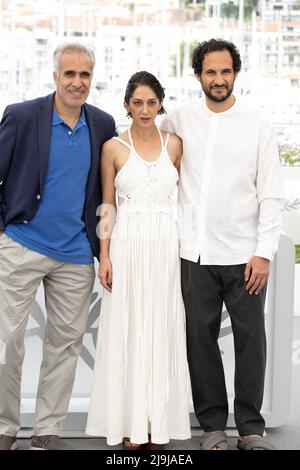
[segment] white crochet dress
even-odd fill
[[[129,129],[130,146],[121,139],[116,139],[130,149],[128,160],[116,176],[115,185],[120,204],[110,246],[110,257],[113,268],[112,294],[105,290],[102,302],[92,391],[86,433],[90,435],[105,436],[109,445],[119,444],[126,435],[135,443],[146,443],[150,432],[154,443],[166,443],[171,439],[189,439],[190,429],[188,406],[189,386],[186,353],[185,318],[180,283],[180,265],[177,226],[173,218],[172,200],[178,179],[178,174],[167,153],[168,134],[165,144],[160,133],[162,147],[159,157],[154,161],[148,162],[139,156],[134,147]]]

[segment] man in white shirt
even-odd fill
[[[192,65],[196,76],[201,84],[204,95],[203,99],[181,106],[161,123],[163,129],[177,134],[183,140],[183,156],[180,173],[179,194],[179,223],[181,243],[182,273],[182,290],[186,311],[188,356],[195,412],[200,424],[205,432],[201,440],[201,449],[227,449],[227,437],[225,432],[228,415],[228,402],[222,361],[218,343],[223,301],[230,316],[234,338],[235,356],[235,393],[234,410],[236,423],[240,436],[237,446],[243,450],[275,448],[263,438],[265,423],[260,411],[263,399],[266,352],[266,343],[264,323],[264,301],[270,263],[277,249],[280,232],[283,193],[277,144],[273,134],[271,121],[266,112],[244,104],[232,94],[234,83],[241,68],[240,54],[232,43],[222,40],[211,39],[198,45],[193,53]]]

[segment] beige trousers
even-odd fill
[[[16,435],[20,427],[20,390],[22,366],[24,355],[24,337],[30,309],[35,298],[38,287],[43,282],[47,315],[43,347],[43,357],[40,372],[37,396],[34,429],[35,435],[58,434],[59,424],[67,413],[75,375],[77,360],[80,352],[88,315],[95,275],[93,265],[84,265],[61,262],[32,251],[15,242],[2,233],[0,239],[0,434]]]

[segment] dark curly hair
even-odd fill
[[[241,60],[240,55],[238,50],[234,44],[228,41],[221,39],[210,39],[209,41],[205,41],[199,44],[194,50],[192,56],[192,67],[196,75],[200,75],[202,72],[202,65],[206,54],[211,52],[220,51],[226,49],[230,54],[232,58],[233,62],[233,69],[236,73],[240,72],[241,68]]]
[[[131,97],[136,89],[140,86],[147,86],[151,88],[155,94],[158,99],[160,103],[164,100],[165,94],[164,89],[156,77],[152,74],[146,71],[137,72],[131,76],[126,87],[125,95],[123,100],[128,104]],[[162,114],[167,113],[165,109],[162,105],[157,114]],[[129,111],[126,115],[131,117],[131,113]]]

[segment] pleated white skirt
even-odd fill
[[[180,284],[180,265],[177,228],[171,214],[162,212],[133,212],[120,214],[115,226],[110,247],[110,257],[113,268],[113,278],[112,293],[105,291],[102,300],[93,382],[86,431],[87,435],[106,436],[108,445],[119,444],[126,435],[135,443],[146,443],[150,432],[153,443],[167,443],[171,439],[190,439],[190,428],[188,404],[190,394],[186,352],[185,317]]]

